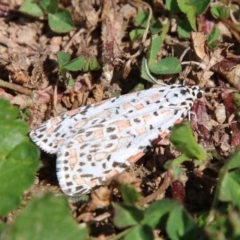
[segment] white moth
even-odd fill
[[[72,196],[76,196],[89,193],[95,186],[100,185],[110,177],[125,170],[130,164],[136,161],[143,156],[147,146],[151,145],[152,141],[159,137],[159,135],[163,137],[175,123],[180,121],[187,115],[196,99],[201,97],[202,93],[197,86],[189,87],[175,84],[170,86],[165,85],[107,100],[99,103],[86,106],[65,113],[65,115],[52,118],[42,124],[30,133],[30,137],[40,148],[49,153],[57,154],[57,175],[61,189],[66,194]]]

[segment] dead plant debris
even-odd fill
[[[13,104],[30,111],[30,116],[27,120],[30,128],[34,128],[44,121],[65,111],[105,100],[111,97],[130,92],[138,83],[142,83],[146,88],[150,85],[140,78],[141,60],[147,53],[151,37],[149,33],[142,38],[132,41],[129,37],[129,32],[137,26],[135,20],[138,13],[143,10],[150,12],[163,23],[170,23],[171,27],[160,51],[157,55],[158,59],[173,55],[179,59],[184,50],[189,48],[182,57],[183,73],[185,84],[197,84],[205,91],[205,99],[196,102],[193,108],[192,127],[195,137],[205,150],[215,152],[214,158],[210,159],[201,166],[195,168],[192,163],[186,163],[184,167],[187,171],[183,179],[172,179],[171,173],[166,173],[163,166],[166,161],[173,159],[175,154],[169,141],[149,151],[130,172],[125,172],[123,177],[119,176],[107,186],[103,186],[92,192],[88,203],[84,203],[80,206],[70,200],[73,214],[79,223],[84,222],[91,223],[96,239],[103,239],[117,232],[112,223],[113,212],[111,205],[111,201],[121,201],[121,194],[119,190],[119,183],[127,183],[134,187],[144,197],[137,204],[146,205],[157,199],[168,197],[178,200],[192,213],[202,211],[210,207],[219,170],[233,149],[239,146],[240,138],[239,126],[235,115],[238,110],[234,104],[232,93],[239,91],[239,82],[240,60],[238,47],[239,43],[239,34],[229,22],[221,22],[221,29],[226,27],[230,30],[221,35],[223,44],[219,44],[215,49],[209,49],[206,43],[206,34],[211,31],[215,23],[209,18],[207,13],[202,14],[198,20],[198,32],[192,32],[190,39],[177,36],[178,18],[170,19],[165,6],[158,1],[110,1],[106,0],[92,1],[60,1],[60,4],[71,12],[75,23],[75,29],[67,34],[58,34],[51,31],[48,26],[46,21],[42,19],[33,19],[17,10],[23,1],[11,0],[0,3],[1,18],[0,35],[0,64],[1,72],[0,89],[0,97],[8,100]],[[80,71],[68,73],[73,80],[72,84],[67,84],[63,77],[58,70],[57,51],[65,51],[69,53],[72,59],[81,56],[97,58],[101,66],[99,70],[86,72]],[[56,186],[56,178],[48,175],[49,164],[44,164],[37,177],[38,181],[26,194],[26,200],[31,195],[38,195],[53,188],[60,193]],[[175,76],[159,76],[165,83],[170,84],[177,80]],[[9,215],[6,222],[10,222],[13,217]]]

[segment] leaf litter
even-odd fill
[[[60,1],[61,6],[68,9],[73,17],[76,29],[67,34],[56,34],[49,29],[46,21],[33,19],[17,10],[22,1],[8,1],[0,5],[2,11],[0,37],[0,63],[1,69],[0,96],[23,109],[28,109],[31,114],[27,120],[30,127],[34,128],[52,116],[56,116],[66,111],[97,102],[122,94],[129,93],[140,81],[146,87],[150,86],[140,78],[141,59],[150,43],[150,39],[130,41],[129,32],[137,26],[134,20],[139,12],[143,10],[149,11],[149,7],[143,2],[137,1],[104,1],[71,1]],[[186,83],[193,82],[205,90],[205,101],[197,101],[193,107],[194,115],[191,122],[195,137],[204,149],[213,153],[214,158],[197,167],[190,162],[185,163],[186,174],[178,179],[174,179],[162,168],[165,162],[180,155],[173,148],[169,141],[163,140],[161,145],[149,150],[132,169],[117,176],[110,182],[91,193],[89,202],[81,203],[69,200],[73,214],[77,221],[90,223],[94,237],[115,235],[116,230],[112,223],[112,201],[121,201],[120,184],[125,183],[129,184],[142,194],[141,204],[146,204],[157,199],[168,197],[178,200],[191,212],[203,211],[210,208],[219,170],[226,159],[235,147],[239,146],[240,135],[236,116],[239,111],[233,95],[240,88],[238,73],[240,65],[239,56],[233,54],[238,39],[235,32],[227,32],[229,39],[228,44],[223,44],[212,50],[207,47],[205,34],[212,30],[213,24],[206,14],[202,14],[199,18],[199,32],[193,32],[190,39],[181,39],[175,34],[177,27],[173,22],[172,32],[167,34],[165,44],[157,56],[157,60],[173,54],[180,58],[185,49],[190,48],[183,57],[182,63],[185,67],[181,75]],[[101,70],[86,72],[80,71],[68,73],[73,80],[73,85],[68,85],[58,71],[57,56],[57,51],[67,51],[73,59],[79,56],[92,57],[99,59],[101,66]],[[43,153],[44,159],[42,169],[38,172],[36,183],[23,198],[39,195],[46,191],[55,191],[60,193],[56,179],[54,159]],[[162,6],[157,9],[157,1],[153,7],[155,15],[161,16]],[[162,80],[169,84],[176,79],[162,76]]]

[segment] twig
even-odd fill
[[[29,89],[13,83],[10,83],[0,79],[0,87],[2,87],[10,89],[16,91],[20,93],[22,93],[28,96],[32,96],[32,90]]]
[[[168,188],[170,184],[172,179],[171,178],[168,173],[165,177],[163,182],[159,188],[153,193],[137,202],[136,204],[139,205],[143,205],[153,201],[160,195]]]
[[[181,62],[181,65],[189,65],[194,64],[198,66],[202,69],[204,70],[208,67],[204,64],[199,62],[193,61],[187,61],[185,62]]]

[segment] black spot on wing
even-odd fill
[[[84,187],[82,186],[77,186],[75,189],[76,192],[80,192]]]
[[[60,129],[62,125],[59,124],[54,130],[56,132]]]
[[[132,120],[136,123],[140,123],[141,122],[140,119],[136,118]]]
[[[71,154],[67,151],[68,152],[65,152],[64,156],[67,157]]]
[[[181,89],[180,92],[182,95],[185,95],[189,92],[188,89]]]
[[[108,143],[105,147],[106,148],[110,148],[114,145],[112,143]]]
[[[88,137],[92,135],[93,133],[93,131],[89,131],[87,132],[86,133],[86,137]]]
[[[79,162],[80,167],[81,166],[83,166],[87,163],[81,162]]]
[[[82,149],[83,149],[87,147],[88,145],[89,144],[84,144],[79,148]]]
[[[105,130],[109,133],[110,133],[116,130],[115,129],[114,127],[109,127]]]
[[[203,96],[202,92],[198,92],[197,94],[197,98],[201,98]]]
[[[118,138],[116,135],[112,135],[111,134],[110,139],[114,140]]]
[[[93,176],[93,174],[82,174],[81,177],[84,178],[92,178]]]
[[[114,161],[112,164],[113,169],[114,168],[119,166],[121,164],[118,162]]]

